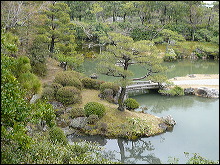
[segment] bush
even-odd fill
[[[184,89],[176,85],[175,84],[174,88],[168,89],[159,89],[161,90],[157,91],[163,95],[174,96],[180,96],[184,95]]]
[[[50,88],[53,88],[55,93],[57,93],[58,90],[62,87],[64,87],[60,84],[56,83],[52,83],[50,86],[52,87]]]
[[[82,108],[75,108],[75,107],[71,109],[70,112],[70,117],[74,118],[79,117],[84,117],[85,115],[85,110]]]
[[[135,99],[129,98],[125,100],[124,103],[125,107],[129,110],[133,110],[137,108],[139,108],[139,104]]]
[[[99,80],[93,79],[86,77],[81,80],[84,87],[90,89],[96,89],[96,90],[100,89],[100,85],[105,82]]]
[[[103,117],[103,116],[105,113],[105,109],[104,105],[96,102],[88,102],[84,107],[85,112],[86,116],[88,116],[92,114],[98,115],[99,118]]]
[[[58,127],[52,127],[49,131],[50,139],[54,144],[59,143],[66,145],[68,142],[68,141],[62,129]]]
[[[87,122],[90,124],[95,124],[99,119],[98,115],[93,114],[89,115],[89,117],[87,118]]]
[[[106,83],[102,83],[100,86],[100,90],[101,94],[104,94],[104,90],[107,89],[112,89],[113,91],[113,96],[116,96],[117,92],[118,94],[119,89],[120,89],[118,85],[111,82],[104,82]]]
[[[54,82],[62,85],[63,86],[73,86],[79,89],[82,89],[83,85],[82,84],[78,77],[78,74],[75,74],[78,72],[70,71],[62,71],[64,72],[59,72],[55,77]]]
[[[56,96],[57,101],[59,101],[64,104],[66,105],[70,104],[74,104],[82,102],[81,101],[82,97],[80,93],[80,92],[81,91],[76,88],[72,86],[65,86],[67,87],[63,87],[58,90]]]
[[[54,99],[55,93],[54,89],[50,87],[47,87],[43,88],[42,98],[43,96],[43,98],[47,98],[49,100]]]

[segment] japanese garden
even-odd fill
[[[219,1],[213,1],[157,1],[1,1],[1,164],[175,164],[219,164],[219,16]]]

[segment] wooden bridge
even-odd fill
[[[145,92],[149,89],[159,89],[159,84],[154,82],[148,81],[132,81],[135,83],[126,87],[126,94],[129,94],[127,93],[132,94],[133,92],[133,94],[137,93],[141,94],[139,93],[147,93]]]

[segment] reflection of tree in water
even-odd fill
[[[123,139],[118,138],[117,141],[120,151],[120,160],[116,160],[114,154],[112,153],[108,153],[108,157],[109,156],[111,155],[111,159],[112,161],[112,157],[115,161],[119,161],[123,163],[134,164],[141,161],[146,163],[153,164],[161,164],[161,163],[160,159],[154,156],[154,154],[150,153],[147,156],[146,153],[148,151],[152,151],[155,149],[151,143],[151,141],[144,141],[140,139],[137,141],[130,141]],[[131,146],[129,146],[127,145],[131,144]],[[125,146],[126,144],[127,146]]]

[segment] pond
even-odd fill
[[[94,141],[98,142],[105,148],[103,152],[114,161],[119,161],[130,164],[151,164],[168,163],[169,157],[179,158],[179,163],[186,163],[187,159],[184,154],[184,152],[194,153],[198,153],[203,157],[213,160],[219,160],[219,99],[212,99],[195,96],[187,96],[173,97],[163,96],[154,91],[149,93],[131,97],[138,101],[141,107],[147,107],[146,113],[152,114],[160,117],[170,115],[175,119],[177,123],[174,127],[172,131],[151,137],[145,138],[141,138],[135,141],[131,141],[122,139],[109,139],[97,136],[84,137],[83,140]],[[171,69],[164,73],[169,78],[180,76],[185,76],[188,74],[219,74],[219,62],[217,61],[198,60],[194,61],[188,60],[178,60],[180,61],[169,63],[162,63]],[[85,73],[89,75],[95,72],[95,61],[85,61]],[[141,69],[139,66],[131,68],[135,72],[135,76],[139,76]],[[105,76],[99,75],[98,79],[111,81],[115,80]],[[142,109],[136,109],[136,111],[140,111]],[[74,136],[70,141],[74,141]]]

